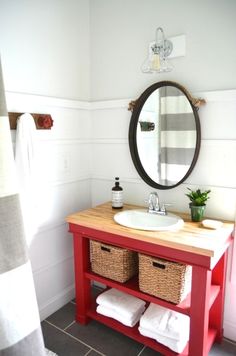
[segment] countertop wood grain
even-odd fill
[[[192,222],[190,219],[190,215],[176,212],[172,212],[184,219],[184,226],[177,231],[146,231],[133,229],[121,226],[114,221],[113,216],[121,209],[112,209],[110,201],[95,207],[69,215],[66,219],[68,223],[86,227],[122,236],[133,239],[140,240],[184,251],[186,251],[209,257],[215,257],[221,252],[232,237],[232,233],[234,225],[233,222],[223,221],[223,226],[220,228],[215,230],[204,228],[201,223]],[[144,209],[144,207],[127,204],[125,204],[122,210],[139,209]]]

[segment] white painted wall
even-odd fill
[[[174,210],[188,212],[188,200],[185,196],[187,187],[211,188],[212,192],[207,208],[206,214],[213,218],[233,220],[235,215],[236,193],[236,171],[235,167],[236,155],[236,81],[233,75],[236,62],[236,47],[232,45],[235,41],[236,33],[235,19],[236,5],[235,0],[202,0],[198,1],[174,0],[125,0],[121,1],[111,0],[91,0],[91,97],[94,102],[92,106],[92,205],[110,200],[110,192],[115,176],[119,176],[124,190],[125,201],[142,205],[152,189],[139,178],[131,159],[128,144],[128,130],[131,113],[127,111],[128,101],[135,99],[150,85],[160,80],[173,80],[183,85],[193,94],[206,99],[207,105],[199,110],[202,130],[202,138],[200,155],[194,170],[185,183],[171,190],[158,191],[161,201],[171,203]],[[141,74],[140,67],[146,56],[148,44],[155,38],[155,28],[162,26],[167,37],[186,34],[186,57],[173,59],[174,71],[169,73],[155,75]],[[229,281],[230,268],[227,277],[227,292],[224,325],[226,336],[236,341],[236,305],[232,306],[233,288]]]
[[[236,56],[236,46],[234,46],[236,34],[235,18],[236,8],[236,0],[198,0],[164,0],[91,0],[91,96],[92,100],[135,98],[148,86],[156,81],[167,79],[179,82],[186,86],[191,92],[227,89],[234,89],[236,83],[233,74],[235,70]],[[150,74],[145,75],[141,73],[140,67],[146,57],[148,44],[155,39],[155,31],[158,26],[162,26],[167,37],[186,34],[186,56],[172,60],[175,70],[169,74],[155,75]]]
[[[206,98],[207,104],[199,110],[202,133],[201,148],[197,163],[193,171],[184,183],[175,188],[167,190],[158,190],[160,201],[173,204],[172,209],[178,211],[189,212],[189,201],[185,194],[188,187],[193,188],[197,187],[208,188],[212,190],[210,199],[207,205],[206,213],[209,217],[230,220],[234,220],[236,197],[236,169],[233,163],[236,159],[236,124],[235,120],[236,110],[236,90],[228,91],[195,93],[195,97]],[[142,181],[133,164],[129,150],[128,139],[128,130],[131,114],[127,109],[129,100],[122,100],[105,101],[92,104],[92,111],[91,115],[93,132],[92,141],[92,195],[93,205],[109,200],[115,175],[119,176],[123,185],[125,202],[143,205],[148,197],[149,191],[155,190]],[[222,115],[227,112],[222,121]],[[105,160],[106,165],[102,164]]]
[[[74,297],[74,282],[72,236],[67,232],[68,228],[64,218],[71,213],[91,206],[90,186],[91,158],[89,98],[90,91],[89,18],[89,0],[10,0],[0,0],[0,48],[7,100],[8,110],[18,112],[34,112],[51,114],[54,121],[54,125],[51,131],[37,131],[40,151],[40,184],[35,196],[35,207],[38,218],[38,230],[30,245],[30,257],[32,265],[40,314],[42,320]],[[13,132],[13,144],[15,139],[15,133]]]
[[[89,79],[90,60],[89,51],[89,0],[29,0],[0,0],[0,50],[5,81],[5,90],[9,91],[81,100],[88,100],[90,94]]]
[[[41,319],[45,318],[74,297],[74,281],[72,236],[68,232],[68,227],[64,217],[74,212],[91,206],[90,182],[91,162],[90,121],[89,104],[85,102],[58,99],[47,97],[6,92],[8,110],[18,112],[45,112],[51,114],[54,121],[54,125],[51,130],[38,130],[37,134],[39,155],[38,166],[39,175],[37,191],[35,192],[34,203],[37,219],[36,218],[38,228],[30,244],[29,249]],[[12,131],[13,144],[15,141],[15,131]]]
[[[201,149],[197,163],[192,173],[182,185],[169,190],[157,190],[161,202],[172,203],[171,210],[189,213],[188,199],[185,195],[188,186],[193,189],[199,187],[205,189],[211,188],[211,196],[207,204],[206,215],[214,219],[234,220],[236,200],[236,169],[235,165],[236,157],[236,90],[194,93],[195,95],[206,99],[207,105],[199,110],[202,132]],[[91,115],[93,132],[92,141],[92,206],[111,200],[111,188],[114,183],[114,177],[119,176],[124,192],[124,202],[141,205],[145,205],[149,194],[154,189],[142,181],[135,169],[130,155],[127,134],[131,114],[127,109],[129,100],[123,100],[93,102]],[[229,259],[227,282],[224,327],[225,336],[236,341],[236,304],[232,297],[236,282],[234,275],[234,286],[230,282],[231,259]]]
[[[41,317],[44,318],[69,300],[73,294],[73,261],[71,240],[64,219],[69,213],[109,200],[114,177],[120,176],[127,202],[143,204],[152,188],[141,181],[131,161],[127,137],[130,115],[127,110],[128,98],[136,99],[146,87],[155,82],[164,79],[177,81],[187,87],[190,91],[207,99],[207,104],[200,112],[202,131],[202,146],[199,159],[195,169],[185,184],[171,190],[158,192],[162,201],[172,202],[176,210],[187,211],[187,200],[184,196],[187,186],[211,187],[212,192],[207,211],[208,216],[230,219],[234,218],[236,191],[236,173],[235,169],[236,135],[235,119],[236,109],[236,96],[235,92],[236,84],[233,74],[236,60],[236,49],[233,45],[236,33],[234,18],[236,4],[234,0],[167,1],[155,0],[20,0],[0,0],[0,47],[9,111],[47,112],[53,114],[54,126],[52,130],[38,132],[42,149],[41,162],[45,190],[37,203],[41,218],[39,230],[32,243],[30,251]],[[140,66],[145,58],[148,43],[154,39],[155,28],[162,25],[167,36],[185,33],[187,42],[187,57],[172,60],[176,69],[171,73],[160,75],[145,75],[140,72]],[[232,330],[236,330],[236,316],[226,307],[225,324],[226,336],[236,339]],[[88,103],[90,95],[94,103]],[[34,94],[28,96],[21,93]]]

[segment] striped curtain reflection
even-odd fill
[[[160,172],[161,184],[166,185],[173,185],[184,177],[188,170],[194,156],[196,140],[196,131],[195,120],[190,103],[189,102],[183,92],[171,86],[160,87],[160,145],[161,147],[159,160],[160,164],[159,168]]]

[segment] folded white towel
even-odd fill
[[[152,331],[141,327],[139,325],[139,332],[144,336],[149,337],[153,339],[174,351],[178,353],[181,353],[184,349],[188,341],[187,339],[175,340],[174,339],[163,336]]]
[[[146,303],[142,300],[140,299],[120,291],[112,288],[99,295],[96,300],[97,304],[99,304],[107,308],[111,309],[122,316],[123,317],[127,319],[130,319],[137,316],[140,312],[143,312],[143,309]]]
[[[190,320],[188,316],[171,310],[155,304],[151,303],[145,312],[142,316],[140,320],[140,327],[149,330],[162,336],[166,336],[175,340],[180,340],[184,339],[184,340],[189,338],[189,328]]]
[[[98,313],[108,317],[110,317],[114,319],[127,326],[132,327],[137,324],[142,314],[142,313],[145,309],[144,305],[143,308],[137,315],[136,315],[130,318],[127,318],[118,313],[111,309],[103,306],[102,305],[98,305],[96,310],[97,312]]]

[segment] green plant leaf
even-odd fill
[[[211,191],[212,190],[201,191],[200,189],[194,190],[189,189],[191,188],[187,188],[190,192],[185,194],[190,200],[192,204],[196,206],[200,206],[205,205],[206,202],[209,198],[209,196],[208,196]]]

